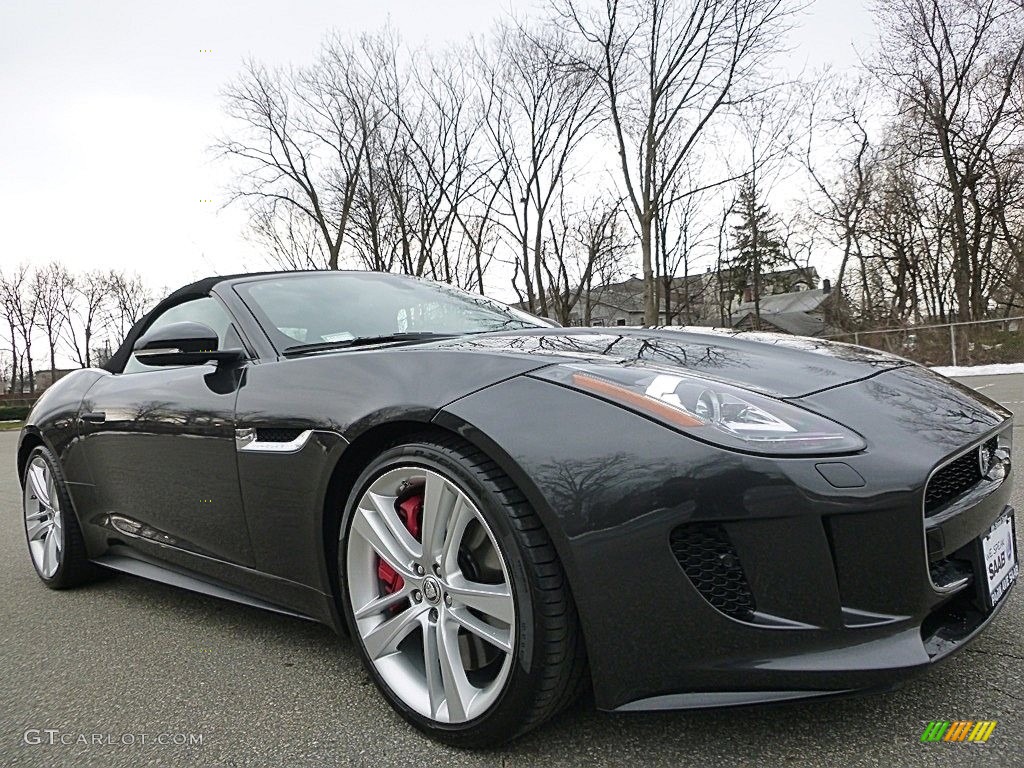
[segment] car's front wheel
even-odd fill
[[[463,746],[485,746],[511,739],[542,722],[572,700],[582,680],[584,653],[574,605],[553,545],[533,510],[507,477],[481,452],[455,439],[431,438],[392,447],[373,461],[354,486],[342,524],[339,561],[346,618],[370,674],[389,701],[408,721],[437,739]]]
[[[59,464],[53,454],[41,444],[32,450],[25,465],[23,480],[23,517],[29,552],[36,571],[42,581],[50,588],[61,589],[79,585],[95,577],[97,569],[87,558],[84,543]]]

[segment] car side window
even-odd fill
[[[184,321],[198,322],[208,326],[218,334],[218,348],[222,349],[231,346],[238,347],[242,346],[232,325],[230,316],[221,304],[212,297],[205,297],[187,301],[170,308],[156,318],[146,329],[145,333],[172,323]],[[140,362],[133,353],[129,358],[122,373],[133,373],[166,369],[166,366],[151,366]]]

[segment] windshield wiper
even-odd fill
[[[430,332],[405,332],[383,335],[358,337],[343,340],[294,345],[284,349],[283,354],[288,357],[306,354],[367,345],[398,342],[439,339],[452,338],[460,334],[450,334]]]

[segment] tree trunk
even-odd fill
[[[658,324],[657,287],[654,277],[652,258],[652,221],[650,215],[645,213],[641,219],[641,241],[644,290],[644,326],[651,327]]]
[[[754,302],[754,330],[758,331],[761,330],[760,301],[760,265],[756,245],[754,251],[754,274],[753,278]]]
[[[543,211],[538,211],[538,227],[534,239],[534,266],[537,294],[539,303],[540,313],[543,317],[548,315],[548,305],[542,277],[543,257],[543,236],[542,229],[540,225],[543,215]]]

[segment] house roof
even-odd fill
[[[763,296],[760,301],[760,318],[763,323],[767,323],[784,332],[802,336],[819,336],[826,332],[826,323],[821,315],[809,314],[818,311],[832,294],[821,289],[815,289],[788,293]],[[755,302],[741,303],[731,317],[731,326],[736,327],[755,314]]]
[[[825,321],[819,317],[801,312],[787,313],[778,313],[766,314],[762,312],[761,321],[763,325],[769,325],[783,332],[799,336],[816,336],[823,335],[826,330]],[[754,311],[750,310],[737,319],[734,314],[733,327],[737,327],[749,318],[752,326]]]
[[[762,316],[771,313],[806,312],[818,310],[831,293],[820,289],[815,289],[786,293],[765,295],[760,298],[760,309]],[[742,315],[749,311],[754,311],[755,303],[751,301],[738,304],[734,315]]]

